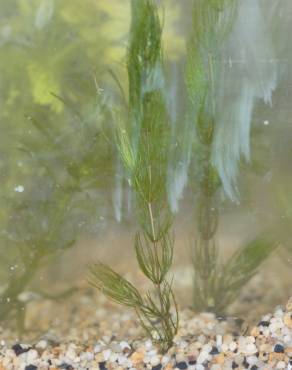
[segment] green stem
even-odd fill
[[[161,283],[160,278],[155,286],[157,295],[159,300],[160,308],[160,315],[159,319],[162,327],[162,332],[164,336],[162,345],[162,351],[165,352],[171,346],[173,337],[173,331],[172,326],[171,313],[165,309],[165,306],[163,300],[163,292],[161,287]],[[158,263],[157,262],[158,269],[160,265],[158,257],[157,247],[157,243],[155,231],[154,219],[153,214],[152,205],[149,201],[148,207],[150,222],[151,226],[154,250],[155,257]],[[159,276],[159,271],[157,271],[157,276]]]

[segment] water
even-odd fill
[[[145,30],[139,34],[133,25],[130,36],[131,9],[129,1],[61,0],[23,1],[2,0],[0,6],[1,131],[0,148],[1,209],[0,214],[0,321],[11,334],[46,330],[51,320],[66,316],[66,309],[75,306],[77,316],[85,296],[93,294],[86,279],[90,262],[101,260],[132,281],[142,292],[152,286],[139,269],[135,256],[133,239],[136,232],[162,233],[175,233],[174,257],[171,272],[174,276],[173,288],[180,307],[246,317],[252,321],[278,304],[284,303],[291,295],[292,252],[290,231],[292,219],[291,172],[291,55],[288,36],[291,31],[292,6],[289,0],[249,0],[236,2],[232,8],[227,0],[222,8],[198,1],[192,15],[192,1],[177,2],[168,0],[158,2],[160,18],[163,22],[162,42],[163,54],[155,43],[159,41],[159,28],[151,35],[155,22],[150,24],[144,46]],[[46,307],[46,319],[37,318],[40,308]],[[141,193],[150,197],[146,211]],[[123,132],[119,141],[116,126]],[[235,288],[227,285],[234,279]]]

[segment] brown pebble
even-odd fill
[[[52,348],[52,354],[56,356],[59,356],[60,355],[62,351],[61,347],[56,347]]]
[[[290,357],[292,357],[292,347],[287,347],[285,350],[285,354],[289,356]]]
[[[288,328],[292,329],[292,314],[290,313],[286,313],[284,316],[284,320],[283,320],[285,324]]]
[[[286,310],[288,311],[292,311],[292,296],[288,301],[286,305]]]
[[[213,363],[218,364],[223,364],[225,359],[224,355],[221,353],[221,354],[214,356],[213,361]]]
[[[97,353],[95,356],[95,360],[98,362],[103,362],[104,361],[104,357],[102,353]]]
[[[228,344],[230,344],[232,342],[233,338],[233,336],[229,334],[225,334],[224,336],[223,334],[223,343]]]
[[[259,336],[260,332],[258,327],[253,327],[250,333],[252,337],[253,336],[255,337]]]
[[[189,363],[191,361],[195,361],[196,360],[196,356],[194,355],[189,355],[187,356]]]
[[[144,354],[140,352],[134,352],[130,357],[131,360],[134,366],[135,366],[140,363],[143,362],[144,356]]]
[[[258,356],[261,361],[266,361],[268,358],[268,353],[266,352],[259,352],[259,356]]]
[[[284,353],[280,353],[272,352],[270,353],[269,354],[269,362],[278,361],[282,361],[284,359],[285,355]]]

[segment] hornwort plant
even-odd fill
[[[96,213],[96,207],[92,199],[95,195],[95,190],[100,186],[100,181],[96,176],[95,171],[106,158],[94,153],[100,146],[96,144],[100,139],[98,126],[85,121],[80,122],[81,117],[75,122],[71,120],[69,129],[64,125],[49,125],[44,115],[39,112],[33,117],[29,117],[27,126],[32,135],[22,137],[17,148],[21,154],[23,163],[34,173],[33,179],[25,177],[21,192],[14,192],[11,196],[4,199],[9,211],[9,220],[1,236],[2,242],[8,249],[5,254],[8,266],[7,283],[0,292],[0,323],[16,318],[16,325],[20,335],[25,331],[25,319],[26,305],[33,299],[44,298],[58,300],[64,298],[76,291],[76,287],[71,287],[60,293],[52,294],[30,287],[31,282],[37,277],[42,267],[52,259],[74,245],[79,232],[83,231],[79,225],[90,224],[91,215]],[[97,102],[101,111],[105,108],[101,102]]]
[[[194,270],[194,306],[196,310],[201,311],[210,310],[221,314],[237,297],[241,289],[254,275],[264,260],[274,251],[278,244],[273,236],[263,233],[244,245],[228,260],[224,264],[220,263],[218,242],[216,240],[216,235],[219,219],[219,192],[222,186],[218,173],[212,162],[212,152],[215,128],[217,123],[217,103],[216,94],[218,90],[217,85],[220,72],[219,49],[232,27],[238,4],[237,0],[225,0],[209,1],[199,0],[194,2],[193,6],[191,35],[188,44],[186,75],[186,80],[189,102],[188,118],[195,117],[195,133],[196,179],[198,198],[197,214],[198,236],[194,246],[192,255]],[[225,145],[231,145],[227,141]]]
[[[131,5],[131,12],[132,16],[129,45],[127,59],[127,67],[129,86],[129,100],[126,115],[127,125],[121,118],[123,113],[119,112],[116,138],[118,151],[128,177],[130,185],[134,193],[139,229],[135,235],[134,244],[138,264],[143,274],[152,282],[153,290],[147,292],[144,296],[128,281],[109,267],[99,262],[90,267],[89,282],[115,302],[133,308],[138,316],[139,322],[150,338],[158,344],[162,352],[166,352],[171,345],[178,328],[178,311],[172,287],[172,282],[166,278],[173,261],[174,238],[170,230],[172,223],[172,217],[168,206],[166,186],[167,162],[169,147],[169,123],[163,89],[164,85],[161,40],[162,29],[156,7],[152,0],[132,0]]]

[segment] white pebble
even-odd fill
[[[114,363],[118,358],[118,353],[112,353],[109,358],[109,362]]]
[[[43,350],[46,349],[48,344],[46,340],[41,340],[36,344],[36,348],[43,349]]]
[[[102,351],[103,356],[105,361],[106,361],[110,358],[111,354],[111,350],[109,349]]]
[[[151,349],[153,345],[152,346],[152,341],[151,340],[147,340],[145,343],[145,347],[147,351],[148,350]]]
[[[210,344],[206,344],[202,347],[202,351],[204,351],[208,353],[210,353],[212,349],[212,346]]]
[[[31,363],[35,361],[38,357],[38,352],[36,350],[32,349],[31,350],[27,352],[26,359],[27,363]]]
[[[277,369],[285,369],[286,367],[286,363],[283,361],[279,361],[276,366]]]
[[[234,341],[232,341],[229,345],[230,352],[231,350],[232,352],[236,350],[237,346],[237,343]]]
[[[180,341],[179,346],[179,348],[185,349],[184,348],[188,347],[189,343],[188,345],[188,342],[184,341]]]
[[[274,316],[275,317],[282,317],[283,315],[283,311],[282,307],[277,307],[279,308],[275,311]]]
[[[151,357],[150,362],[151,365],[154,366],[158,365],[160,362],[160,360],[158,356],[153,356],[155,357]]]
[[[101,352],[102,347],[100,347],[102,346],[98,344],[94,346],[94,353],[98,353]]]
[[[75,360],[77,356],[75,350],[73,348],[69,348],[66,352],[65,356],[71,361],[75,361]]]
[[[127,356],[122,355],[118,355],[118,356],[117,360],[119,365],[123,366],[124,364],[125,366],[128,361],[129,360],[125,357]]]
[[[222,341],[222,335],[216,335],[216,345],[219,350],[221,349]]]
[[[253,354],[257,352],[257,346],[256,348],[255,344],[251,343],[247,345],[246,345],[245,349],[245,353],[249,354]]]
[[[221,347],[221,351],[223,352],[227,352],[229,347],[228,344],[224,343],[223,343]]]
[[[258,358],[255,356],[248,356],[246,359],[246,360],[250,365],[254,365],[258,362]]]
[[[94,359],[94,354],[90,352],[83,352],[80,356],[81,361],[93,361]]]
[[[152,351],[147,352],[147,356],[152,357],[156,356],[157,354],[157,350],[155,349],[150,350]]]
[[[252,336],[247,336],[246,339],[248,343],[255,343],[255,338]]]
[[[170,357],[166,355],[164,355],[161,360],[161,364],[164,365],[166,365],[169,361],[170,363]]]
[[[201,351],[197,359],[197,363],[200,364],[204,363],[208,358],[209,360],[209,353],[205,351]]]
[[[121,341],[119,344],[122,350],[126,349],[126,348],[130,349],[131,348],[129,344],[125,341]]]
[[[206,340],[206,337],[203,335],[199,335],[198,340],[197,338],[198,342],[200,342],[202,345],[205,344]]]

